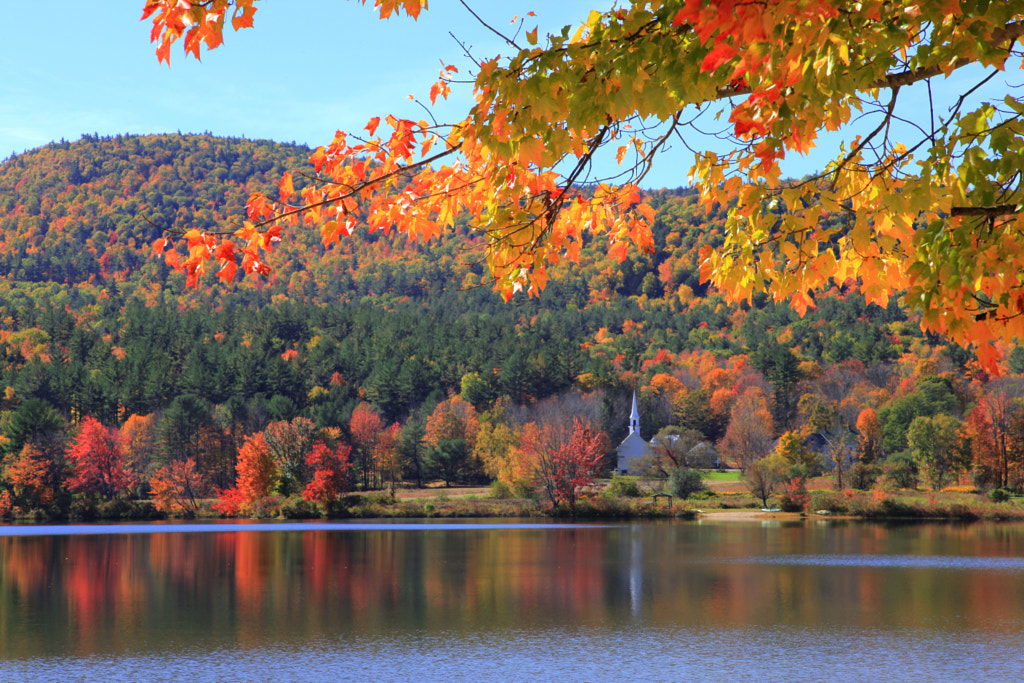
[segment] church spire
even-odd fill
[[[634,390],[632,402],[632,408],[629,425],[629,433],[631,434],[635,433],[639,434],[639,418],[636,395]]]

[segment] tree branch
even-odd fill
[[[950,217],[970,217],[979,216],[989,218],[996,218],[1000,216],[1017,214],[1022,212],[1022,207],[1018,204],[1001,204],[990,206],[971,206],[957,207],[955,206],[950,209]]]

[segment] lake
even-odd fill
[[[705,521],[622,524],[416,523],[234,523],[0,527],[0,682],[13,681],[595,681],[752,681],[796,679],[815,681],[1004,681],[1024,678],[1024,524],[876,524],[827,520],[737,522]]]

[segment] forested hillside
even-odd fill
[[[282,171],[303,164],[311,150],[296,146],[198,134],[61,141],[0,164],[0,335],[4,472],[2,485],[8,508],[65,510],[81,497],[113,498],[117,493],[90,485],[74,452],[96,423],[114,439],[126,491],[149,494],[152,482],[178,481],[162,504],[179,510],[185,463],[193,463],[196,491],[242,491],[253,452],[269,447],[271,466],[260,496],[296,494],[314,482],[318,466],[266,445],[275,429],[312,434],[352,467],[346,487],[441,478],[451,482],[501,480],[511,488],[529,486],[530,426],[564,422],[566,414],[586,415],[613,446],[625,436],[630,396],[637,391],[646,439],[667,427],[687,438],[712,444],[739,467],[772,454],[779,436],[826,434],[855,451],[869,478],[881,476],[884,457],[900,453],[936,486],[972,476],[982,485],[1019,485],[1024,472],[1024,415],[1020,410],[1022,354],[1011,352],[1005,378],[994,379],[979,370],[970,353],[922,333],[893,301],[886,310],[866,303],[853,282],[836,289],[803,317],[762,297],[731,307],[698,279],[697,250],[720,239],[720,214],[706,214],[685,189],[654,192],[656,251],[615,261],[602,243],[586,244],[578,264],[561,264],[541,296],[503,301],[487,284],[471,230],[429,245],[363,232],[325,250],[314,227],[289,238],[271,255],[272,276],[223,282],[211,276],[189,289],[182,274],[150,254],[159,228],[222,230],[240,220],[250,191],[270,191]],[[916,419],[955,435],[956,455],[936,463],[937,451],[911,428]],[[821,468],[827,461],[801,447],[780,454],[789,466]]]

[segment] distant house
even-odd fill
[[[617,457],[616,472],[623,475],[635,475],[650,464],[655,455],[653,438],[650,442],[644,440],[640,434],[639,416],[635,392],[633,397],[631,414],[629,418],[629,433],[617,448]],[[704,469],[711,469],[718,468],[721,463],[718,453],[710,444],[700,442],[687,452],[687,461],[691,466]],[[673,435],[668,438],[673,442],[678,437]]]
[[[821,432],[814,432],[809,435],[805,442],[805,447],[812,451],[821,455],[825,470],[832,471],[835,467],[835,457],[841,457],[843,461],[843,469],[846,469],[856,462],[856,439],[855,434],[851,432],[838,436]],[[846,438],[837,442],[842,437]]]

